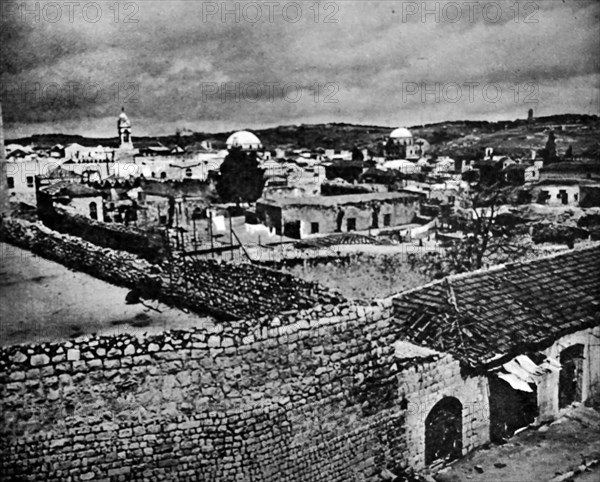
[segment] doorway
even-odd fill
[[[574,402],[582,401],[583,368],[584,354],[584,345],[580,344],[576,344],[563,350],[560,355],[560,362],[562,367],[559,377],[559,408],[563,408]]]
[[[453,397],[445,397],[434,406],[428,415],[425,421],[425,463],[429,465],[437,460],[452,460],[458,458],[462,455],[462,405],[459,400]]]

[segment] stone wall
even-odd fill
[[[156,232],[142,231],[122,224],[101,222],[52,204],[52,200],[48,199],[45,203],[41,201],[38,206],[40,218],[47,226],[54,230],[77,237],[99,246],[129,252],[154,263],[160,262],[167,255],[167,248],[161,234]],[[103,218],[102,198],[94,199],[97,203],[99,219]],[[85,198],[84,206],[86,214],[89,210],[90,198]]]
[[[289,316],[237,322],[210,331],[172,332],[144,339],[125,335],[114,337],[86,337],[67,343],[9,347],[0,351],[0,393],[2,418],[2,473],[15,478],[30,472],[36,480],[157,480],[176,477],[180,480],[332,481],[377,480],[380,470],[405,465],[404,413],[396,403],[398,387],[392,344],[395,327],[389,306],[361,306],[346,304],[338,306],[324,305]]]
[[[406,435],[409,465],[417,469],[425,468],[425,420],[436,404],[446,397],[456,398],[462,404],[462,453],[465,454],[490,441],[489,393],[487,377],[483,376],[463,376],[459,362],[448,355],[441,355],[438,359],[422,364],[408,367],[399,374],[400,394],[407,406],[406,417]]]
[[[550,347],[542,352],[548,358],[560,361],[561,352],[572,345],[580,344],[584,347],[582,368],[581,387],[581,397],[580,402],[585,402],[588,398],[597,397],[600,393],[600,345],[598,341],[600,337],[600,327],[595,327],[564,336],[559,339]],[[540,421],[547,421],[555,419],[559,412],[559,371],[549,371],[540,381],[537,386],[537,393]]]
[[[82,271],[109,282],[136,290],[144,298],[157,300],[174,307],[191,310],[203,314],[208,313],[221,318],[250,318],[313,306],[319,302],[339,303],[339,296],[314,283],[306,282],[284,273],[248,264],[235,264],[206,260],[195,260],[187,258],[178,258],[167,264],[154,265],[130,253],[100,247],[76,237],[55,232],[40,224],[33,224],[23,220],[9,218],[3,222],[0,233],[6,241],[73,269]]]

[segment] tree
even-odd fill
[[[565,158],[568,159],[572,159],[573,157],[573,152],[572,145],[569,145],[567,150],[565,154]]]
[[[257,157],[255,152],[245,152],[237,148],[233,148],[226,157],[220,168],[220,175],[217,181],[217,191],[220,197],[223,202],[255,202],[262,194],[265,182],[264,175],[264,170],[259,167]]]
[[[554,131],[550,131],[546,144],[544,148],[540,150],[540,156],[544,159],[545,163],[549,164],[557,160],[556,151],[556,147],[555,136]]]
[[[385,151],[386,157],[391,158],[404,158],[406,155],[406,150],[405,146],[398,144],[392,139],[390,138],[386,144]]]
[[[384,148],[385,155],[388,157],[394,157],[394,156],[397,152],[397,147],[396,145],[392,139],[388,139]]]
[[[355,161],[364,161],[364,156],[361,150],[356,147],[354,147],[352,151],[352,160]]]
[[[413,267],[435,279],[454,274],[480,269],[486,264],[495,264],[513,261],[522,257],[530,250],[530,244],[517,241],[519,219],[513,216],[498,216],[501,206],[508,203],[512,192],[510,188],[494,185],[471,193],[466,200],[468,208],[457,213],[455,223],[465,237],[452,243],[443,252],[430,252],[419,258],[413,257],[410,261]]]

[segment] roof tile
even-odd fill
[[[489,270],[456,275],[394,297],[395,316],[403,327],[404,335],[411,342],[437,350],[449,352],[468,365],[486,365],[499,355],[515,354],[526,351],[531,345],[550,345],[557,337],[592,326],[600,325],[600,244],[589,248],[574,250],[544,258],[496,267]]]

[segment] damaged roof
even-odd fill
[[[600,244],[588,248],[573,250],[543,258],[498,266],[488,270],[455,275],[419,288],[402,293],[393,299],[395,319],[402,324],[401,330],[405,339],[415,344],[451,354],[464,364],[473,368],[499,363],[508,356],[513,356],[535,349],[548,347],[561,336],[600,324]]]
[[[274,199],[260,198],[257,203],[279,207],[313,206],[332,207],[343,205],[372,202],[373,201],[407,201],[411,202],[420,199],[420,197],[411,192],[371,192],[373,193],[350,194],[327,196],[293,197],[286,197]]]
[[[41,188],[39,190],[54,197],[61,196],[67,196],[72,198],[81,197],[94,197],[101,196],[100,192],[86,185],[79,183],[66,180],[54,183]]]

